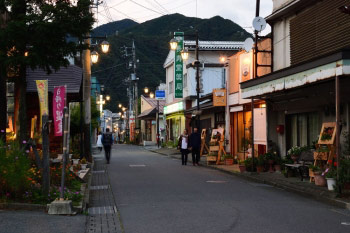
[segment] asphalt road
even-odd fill
[[[111,163],[108,167],[112,188],[126,233],[222,233],[226,232],[273,233],[290,232],[299,233],[324,233],[350,232],[350,211],[337,208],[266,185],[254,183],[208,168],[189,165],[182,166],[181,161],[147,151],[140,147],[127,145],[115,145],[113,149]]]

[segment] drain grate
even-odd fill
[[[91,215],[95,215],[108,214],[113,214],[117,212],[116,210],[116,206],[103,206],[101,207],[91,207],[88,209],[88,213]]]
[[[109,189],[109,185],[102,185],[98,186],[90,186],[90,190],[102,190]]]

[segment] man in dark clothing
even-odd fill
[[[106,160],[107,160],[107,164],[109,164],[111,153],[111,147],[113,143],[113,137],[111,132],[109,132],[109,128],[107,128],[105,133],[102,135],[102,143],[104,147]]]
[[[194,128],[194,132],[190,135],[190,138],[189,142],[190,146],[189,146],[192,150],[192,157],[193,165],[199,165],[200,157],[201,140],[201,136],[198,131],[198,128]]]

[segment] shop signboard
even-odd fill
[[[62,136],[63,110],[65,106],[66,91],[66,87],[64,86],[54,87],[53,102],[53,110],[54,130],[54,135],[57,136]]]
[[[226,89],[214,89],[213,92],[213,106],[226,106]]]
[[[37,86],[39,99],[40,107],[40,130],[42,127],[42,116],[45,115],[49,115],[48,102],[48,80],[36,80],[36,84]]]
[[[182,32],[176,32],[175,31],[174,36],[178,43],[175,51],[174,66],[174,73],[175,85],[174,84],[175,91],[174,89],[175,98],[183,98],[183,61],[181,56],[181,52],[183,49],[184,33]]]
[[[164,114],[169,114],[175,112],[181,111],[184,110],[184,106],[182,101],[180,102],[178,102],[164,107]]]

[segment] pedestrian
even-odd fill
[[[110,162],[111,153],[111,149],[113,142],[113,138],[112,134],[109,129],[108,127],[106,130],[106,134],[105,132],[102,137],[102,142],[104,147],[105,153],[105,157],[107,161],[107,164],[111,163]]]
[[[96,142],[99,151],[101,152],[102,150],[103,145],[102,142],[102,135],[100,131],[98,134],[97,140],[97,144]]]
[[[186,129],[184,129],[183,134],[179,137],[178,146],[178,147],[180,150],[181,151],[182,165],[187,165],[188,154],[189,152],[188,148],[189,142],[189,137]]]
[[[197,165],[197,166],[199,165],[200,157],[201,140],[201,136],[198,131],[198,128],[196,127],[195,126],[194,131],[190,136],[189,142],[189,147],[192,151],[192,156],[193,166]]]

